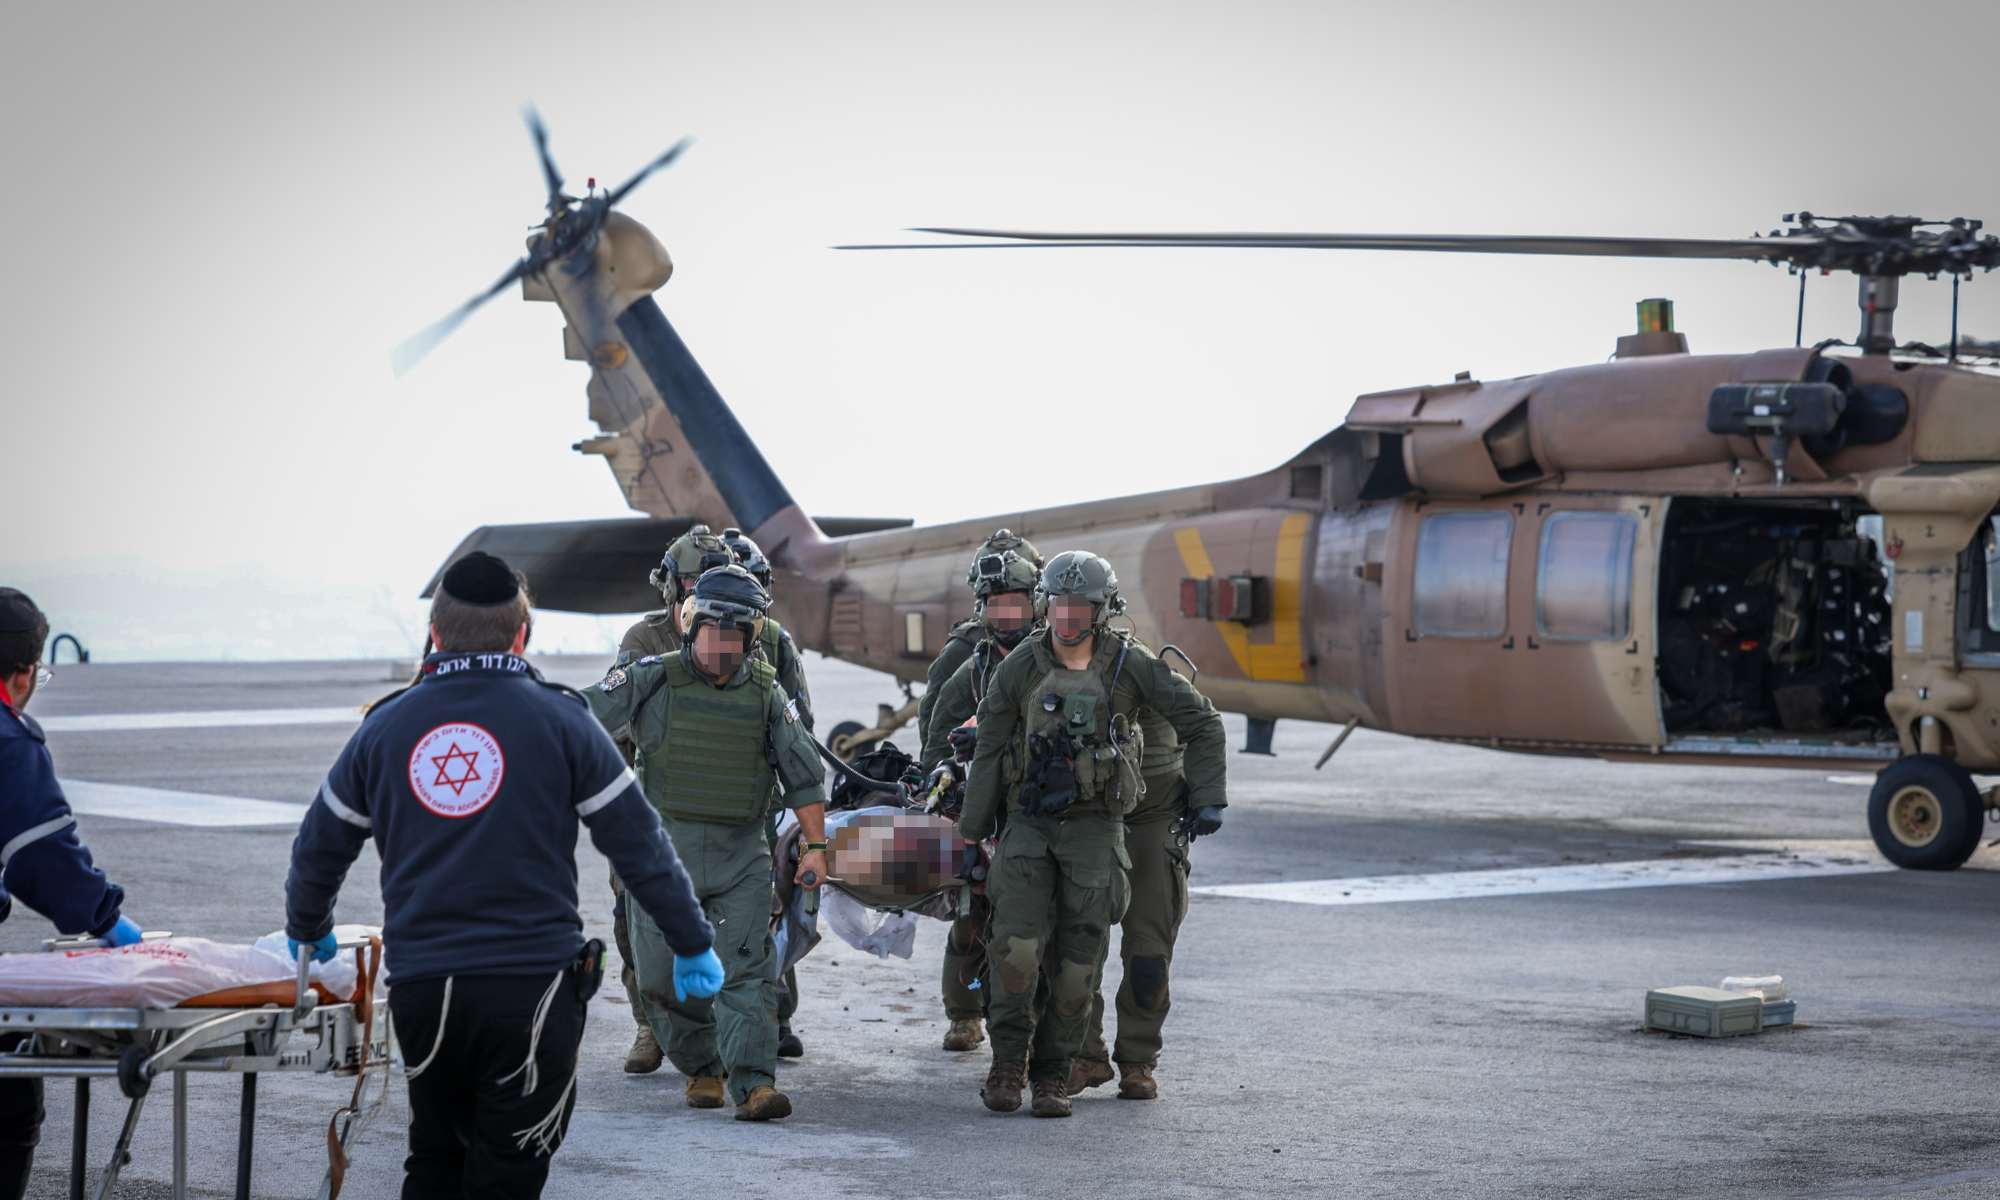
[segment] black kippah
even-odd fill
[[[30,598],[19,590],[9,587],[0,587],[0,634],[35,633],[42,622],[42,613]]]
[[[493,606],[508,603],[516,598],[520,590],[519,582],[513,570],[504,560],[481,551],[475,551],[454,562],[445,572],[441,581],[441,589],[456,600],[476,606]]]

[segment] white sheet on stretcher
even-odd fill
[[[120,947],[0,954],[0,1005],[18,1007],[117,1008],[166,1009],[192,998],[227,989],[296,980],[296,962],[288,961],[283,931],[266,935],[253,945],[217,942],[197,937],[177,937]],[[344,949],[332,962],[314,964],[311,977],[336,996],[350,997],[357,987],[356,951]],[[334,932],[342,941],[379,933],[374,926],[338,926]]]

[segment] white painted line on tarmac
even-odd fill
[[[189,826],[217,827],[271,825],[297,826],[308,806],[246,798],[187,792],[137,786],[64,779],[60,783],[73,811],[83,814]]]
[[[1761,853],[1712,858],[1677,858],[1614,863],[1207,886],[1190,889],[1199,895],[1333,906],[1510,896],[1884,873],[1898,869],[1871,854],[1837,853]]]
[[[82,732],[247,727],[358,723],[362,715],[358,706],[337,707],[75,715],[40,718],[39,723],[47,732]]]

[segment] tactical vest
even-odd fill
[[[1110,653],[1109,667],[1097,656],[1085,670],[1066,670],[1046,650],[1048,665],[1022,695],[1020,717],[1022,735],[1018,762],[1031,763],[1035,735],[1052,739],[1064,733],[1075,747],[1074,764],[1077,797],[1070,811],[1107,811],[1121,815],[1132,811],[1145,793],[1140,768],[1144,753],[1144,737],[1138,724],[1127,715],[1113,712],[1113,692],[1126,648],[1121,642]]]
[[[700,677],[680,655],[663,660],[670,702],[669,727],[665,744],[650,749],[645,777],[662,812],[675,818],[744,825],[760,820],[768,810],[775,782],[768,746],[769,703],[777,668],[757,657],[748,660],[749,680],[738,687],[716,688]]]

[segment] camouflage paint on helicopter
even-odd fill
[[[1711,243],[1620,239],[1373,239],[1345,235],[1238,243],[1185,234],[1180,242],[1088,235],[1070,245],[1286,245],[1747,258],[1863,271],[1860,355],[1801,348],[1737,355],[1692,356],[1655,301],[1613,361],[1496,382],[1460,381],[1360,397],[1344,424],[1275,469],[1242,479],[933,526],[832,535],[797,505],[650,295],[672,272],[664,247],[629,216],[551,197],[551,225],[531,240],[523,295],[561,307],[569,358],[590,363],[589,413],[601,432],[575,448],[605,457],[631,506],[656,520],[482,528],[452,553],[492,546],[524,566],[537,595],[580,611],[628,611],[644,557],[608,574],[609,559],[578,549],[595,536],[655,535],[691,520],[747,529],[780,574],[778,614],[802,645],[909,680],[920,679],[953,623],[972,609],[964,557],[1000,525],[1052,552],[1086,547],[1118,564],[1134,629],[1151,645],[1183,650],[1217,707],[1251,716],[1336,722],[1520,751],[1677,763],[1886,765],[1869,805],[1878,845],[1905,866],[1956,866],[1975,848],[1987,801],[1965,769],[2000,770],[2000,551],[1993,515],[2000,500],[2000,378],[1934,354],[1893,353],[1894,284],[1907,272],[1992,269],[2000,242],[1961,221],[1940,234],[1903,219],[1814,223],[1773,238]]]

